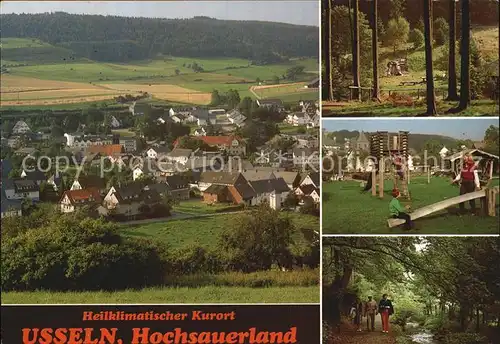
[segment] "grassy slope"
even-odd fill
[[[173,248],[182,248],[191,245],[200,245],[212,249],[216,249],[218,242],[220,233],[226,228],[232,225],[232,221],[239,214],[230,214],[226,215],[216,215],[209,217],[166,221],[161,223],[154,223],[143,225],[127,227],[122,233],[126,235],[157,239],[167,244]],[[287,215],[290,216],[297,228],[303,228],[319,230],[319,219],[313,216],[291,213]],[[302,233],[297,233],[296,239],[300,240]]]
[[[333,182],[323,184],[323,234],[344,233],[380,234],[385,233],[395,234],[408,233],[398,228],[388,229],[386,221],[389,216],[388,205],[391,198],[390,193],[393,186],[391,181],[386,180],[384,184],[384,200],[371,196],[370,191],[362,195],[359,181]],[[416,220],[418,231],[411,231],[410,234],[498,234],[498,219],[493,217],[483,217],[468,215],[459,217],[450,209]],[[416,209],[459,195],[459,191],[457,187],[450,185],[449,179],[436,177],[431,179],[431,184],[427,184],[427,177],[413,177],[410,183],[410,190],[412,197],[411,208]],[[479,201],[476,201],[476,207],[479,207]]]
[[[343,117],[356,117],[379,116],[391,117],[396,116],[402,117],[423,114],[426,112],[426,106],[422,101],[415,106],[394,106],[390,103],[375,103],[370,101],[361,103],[350,103],[349,105],[340,107],[323,107],[323,116],[332,117],[338,116]],[[458,105],[458,102],[436,101],[438,115],[445,116],[498,116],[499,111],[499,107],[493,100],[479,100],[477,101],[472,101],[468,109],[460,113],[451,115],[446,113],[449,109],[454,108]]]
[[[4,38],[2,42],[3,46],[2,63],[16,63],[29,64],[26,66],[12,67],[9,72],[13,75],[19,75],[51,80],[90,82],[119,81],[138,83],[146,83],[157,82],[173,84],[201,91],[210,91],[221,84],[240,82],[244,80],[254,82],[258,77],[262,80],[270,80],[275,76],[281,76],[288,68],[300,65],[304,66],[306,71],[313,71],[318,70],[318,61],[314,59],[294,59],[286,63],[263,66],[250,66],[248,60],[232,58],[211,58],[207,59],[175,57],[166,57],[148,61],[141,61],[125,64],[88,61],[80,61],[64,60],[66,52],[62,53],[60,48],[38,41],[34,44],[30,39]],[[32,44],[32,54],[43,56],[37,60],[32,60],[24,54],[17,54],[16,49],[23,49]],[[206,73],[195,73],[187,66],[195,61],[205,69]],[[234,84],[228,88],[240,88],[242,84]],[[313,79],[316,75],[311,73],[305,79]],[[35,53],[36,49],[44,49],[39,54]],[[175,69],[180,70],[180,75],[176,75]],[[250,85],[243,85],[246,91]],[[201,78],[203,81],[194,81]]]
[[[212,287],[190,288],[152,288],[136,291],[102,292],[46,292],[42,291],[36,292],[2,292],[2,304],[58,304],[81,303],[110,304],[119,303],[126,304],[149,303],[193,303],[197,304],[219,302],[230,303],[319,303],[319,290],[318,286],[306,287],[293,287],[250,288],[246,287]]]
[[[322,112],[326,116],[351,116],[355,117],[364,116],[413,116],[425,113],[426,109],[424,102],[425,92],[425,84],[410,86],[400,86],[401,81],[420,81],[425,75],[425,53],[422,47],[416,50],[412,50],[407,54],[401,51],[394,54],[391,47],[382,47],[380,51],[379,64],[384,71],[388,61],[396,58],[407,57],[410,70],[409,75],[386,77],[383,73],[379,73],[381,88],[395,90],[402,92],[417,94],[417,91],[409,90],[420,89],[421,104],[411,107],[400,106],[395,108],[390,104],[383,104],[368,102],[360,103],[353,103],[344,107],[325,107]],[[498,59],[499,45],[498,41],[499,29],[492,27],[475,27],[472,31],[474,37],[483,56],[489,59]],[[497,116],[499,112],[499,106],[493,101],[486,100],[482,101],[473,101],[468,110],[451,116],[481,116],[486,115]],[[443,93],[447,88],[447,78],[443,80],[435,80],[436,95],[438,99],[438,114],[443,115],[451,108],[456,107],[458,103],[441,101]],[[434,47],[433,54],[434,61],[440,58],[444,51],[445,46]],[[435,62],[434,69],[434,75],[441,75],[448,72],[439,69]],[[460,69],[458,64],[457,76],[460,77]],[[411,48],[411,44],[407,44],[405,48]]]

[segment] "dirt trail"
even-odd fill
[[[343,324],[341,327],[340,333],[333,332],[329,344],[396,344],[396,339],[391,333],[387,334],[382,332],[382,327],[380,315],[377,315],[375,319],[375,331],[368,331],[367,329],[366,316],[362,321],[361,332],[357,332],[355,327],[351,324]]]

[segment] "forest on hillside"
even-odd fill
[[[276,63],[291,57],[313,57],[319,55],[318,27],[266,22],[217,20],[205,17],[197,17],[190,19],[166,19],[140,18],[94,15],[78,15],[61,12],[38,14],[5,14],[0,16],[2,36],[38,39],[52,44],[70,49],[80,56],[100,61],[118,61],[123,62],[140,59],[153,58],[159,54],[175,56],[194,57],[234,57],[252,60],[256,64]]]

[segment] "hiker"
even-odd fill
[[[405,220],[403,227],[405,230],[409,230],[413,228],[414,224],[410,216],[407,212],[410,208],[409,206],[403,207],[398,199],[401,195],[398,189],[393,189],[392,194],[393,197],[389,204],[389,211],[392,218],[397,218]]]
[[[379,303],[378,308],[378,312],[381,314],[383,333],[389,333],[390,326],[389,323],[389,318],[394,312],[393,306],[391,301],[387,298],[387,294],[383,294],[382,298]]]
[[[373,300],[372,296],[369,296],[365,306],[365,315],[367,318],[367,330],[370,331],[374,331],[375,329],[375,317],[378,313],[377,301]]]
[[[354,302],[351,308],[350,312],[350,316],[352,320],[354,325],[355,325],[358,332],[362,331],[361,328],[361,320],[363,313],[363,304],[359,299],[355,302]]]
[[[480,183],[474,160],[473,160],[472,156],[468,155],[464,159],[464,164],[462,169],[455,179],[453,180],[452,184],[460,182],[460,195],[471,193],[475,191],[480,189]],[[469,202],[473,215],[475,214],[475,200],[473,199],[469,201]],[[460,211],[459,214],[465,213],[465,201],[459,204]]]

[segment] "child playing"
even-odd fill
[[[405,213],[409,209],[409,205],[405,208],[402,206],[399,200],[400,194],[399,190],[395,189],[392,192],[392,194],[393,198],[389,204],[389,210],[391,217],[405,220],[404,228],[405,230],[409,230],[413,228],[414,224],[409,214]]]

